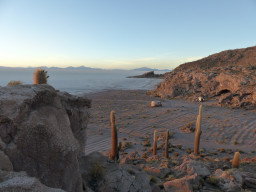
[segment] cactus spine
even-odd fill
[[[199,110],[199,114],[197,117],[196,127],[195,136],[194,153],[196,154],[199,154],[200,136],[201,134],[201,128],[202,112],[202,105],[200,105]]]
[[[169,139],[169,132],[167,129],[166,133],[165,146],[165,148],[164,157],[167,158],[169,157],[168,150],[169,141],[168,143]]]
[[[154,137],[153,150],[153,156],[157,154],[157,134],[156,136],[157,131],[155,129],[154,133]]]
[[[235,168],[239,168],[240,166],[240,153],[239,152],[235,152],[234,157],[232,163],[232,167]]]
[[[115,112],[113,111],[112,110],[110,115],[111,125],[111,130],[112,142],[112,146],[111,150],[110,157],[111,160],[115,160],[115,161],[119,159],[118,143],[117,129],[115,123]]]
[[[47,71],[43,70],[42,68],[38,68],[34,73],[33,80],[35,85],[36,84],[47,84],[47,79],[50,77],[47,75]]]

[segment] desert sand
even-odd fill
[[[216,106],[217,100],[206,101],[202,103],[192,102],[191,103],[183,100],[165,100],[147,95],[146,91],[136,90],[131,91],[127,90],[109,90],[101,92],[87,95],[88,98],[92,99],[92,108],[90,109],[91,117],[89,121],[87,132],[87,142],[85,152],[88,154],[95,151],[104,152],[108,151],[111,147],[110,112],[113,109],[116,113],[116,122],[119,132],[118,138],[124,145],[126,142],[126,149],[121,153],[123,157],[132,150],[138,151],[141,155],[146,152],[151,157],[150,150],[153,144],[153,134],[154,130],[158,130],[158,153],[162,153],[164,146],[164,135],[167,129],[173,135],[169,141],[173,147],[173,151],[170,156],[186,154],[194,148],[194,132],[189,129],[190,127],[194,128],[198,112],[199,104],[203,104],[202,123],[202,132],[200,144],[201,152],[207,153],[219,158],[226,156],[233,157],[234,151],[238,150],[244,152],[243,157],[250,157],[255,156],[256,132],[256,110],[251,110],[227,108]],[[163,107],[151,108],[150,104],[152,100],[161,100]],[[147,139],[151,142],[151,146],[146,146]]]

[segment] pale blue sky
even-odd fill
[[[60,67],[85,65],[89,67],[118,68],[130,69],[144,66],[162,69],[166,68],[171,69],[182,63],[198,59],[223,50],[255,46],[256,28],[256,0],[128,0],[11,0],[0,0],[0,66],[56,66]]]

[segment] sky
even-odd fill
[[[57,66],[55,67],[82,66],[109,69],[129,69],[143,67],[163,69],[172,69],[183,63],[196,60],[221,51],[229,49],[243,48],[256,45],[256,0],[136,0],[29,0],[0,0],[0,66],[20,67]]]

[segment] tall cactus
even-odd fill
[[[155,129],[154,133],[154,137],[153,150],[153,156],[157,154],[157,134],[156,136],[157,131]]]
[[[166,133],[165,146],[165,148],[164,157],[167,158],[169,157],[168,151],[169,141],[168,143],[169,139],[169,132],[167,129]]]
[[[112,110],[110,115],[111,127],[112,144],[111,152],[109,157],[110,157],[111,160],[115,160],[115,161],[119,159],[118,143],[117,129],[115,123],[115,112]]]
[[[200,136],[201,134],[201,128],[202,112],[202,105],[200,105],[199,110],[199,114],[197,117],[196,127],[195,136],[194,153],[196,154],[199,154]]]
[[[232,167],[235,168],[239,168],[240,166],[240,153],[239,152],[235,152],[232,163]]]
[[[47,84],[47,79],[50,77],[47,75],[47,71],[42,69],[43,68],[38,68],[34,73],[33,80],[35,85],[36,84]]]

